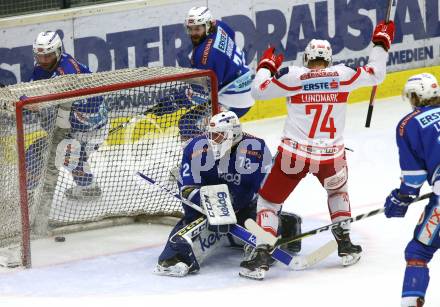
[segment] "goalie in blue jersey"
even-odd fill
[[[225,111],[213,116],[207,128],[207,133],[192,139],[184,149],[178,185],[182,197],[203,208],[207,208],[206,199],[216,199],[211,195],[223,195],[225,199],[230,199],[237,223],[243,225],[247,218],[255,219],[256,209],[257,193],[266,174],[272,163],[272,155],[263,140],[242,132],[241,124],[236,114],[230,111]],[[181,277],[199,270],[201,262],[214,250],[220,246],[237,244],[228,233],[230,225],[211,225],[205,217],[197,211],[182,203],[184,211],[184,216],[172,230],[165,247],[159,258],[155,273],[162,275],[175,276]],[[287,232],[299,228],[300,220],[298,216],[286,213],[282,218]],[[219,203],[223,209],[223,196]],[[212,202],[213,207],[217,204]]]
[[[440,227],[440,89],[436,78],[430,74],[424,73],[410,77],[403,90],[403,98],[409,101],[413,108],[413,112],[405,116],[398,124],[396,134],[397,143],[399,150],[400,166],[402,171],[400,187],[392,191],[385,201],[385,214],[388,218],[395,217],[404,217],[410,204],[419,194],[421,186],[427,181],[432,187],[433,193],[415,228],[413,238],[408,244],[405,250],[406,267],[403,284],[401,307],[419,307],[423,306],[429,281],[429,273],[428,264],[437,250],[440,246],[440,239],[439,235]]]
[[[47,141],[47,137],[40,138],[30,145],[26,153],[26,160],[28,172],[28,185],[30,189],[38,182],[42,168],[41,163],[46,146],[50,143],[53,145],[49,149],[48,175],[52,179],[46,179],[46,186],[49,181],[51,186],[56,184],[59,168],[63,167],[71,173],[75,185],[64,192],[68,199],[83,200],[92,200],[101,195],[101,191],[91,170],[89,162],[90,155],[103,143],[108,134],[108,121],[107,110],[102,97],[98,96],[66,103],[53,107],[42,109],[38,114],[41,127],[47,131],[53,131],[51,143]],[[58,34],[52,31],[46,31],[38,34],[33,46],[33,51],[35,59],[35,66],[29,82],[48,79],[67,74],[86,74],[91,73],[88,67],[78,62],[70,55],[64,52],[62,42]]]

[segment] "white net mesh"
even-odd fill
[[[155,67],[124,70],[94,74],[66,75],[48,80],[20,84],[0,89],[0,171],[6,184],[0,195],[0,245],[17,242],[21,227],[19,198],[18,161],[26,161],[26,182],[32,234],[45,234],[48,228],[78,223],[92,222],[109,217],[143,215],[177,215],[181,213],[180,203],[175,199],[153,187],[149,187],[139,182],[138,171],[177,191],[175,181],[169,181],[169,171],[180,163],[182,144],[185,140],[200,133],[212,113],[210,78],[195,70],[170,67]],[[44,95],[42,102],[25,104],[22,114],[24,131],[25,157],[19,157],[16,144],[17,140],[15,108],[15,103],[24,97],[31,98]],[[50,100],[51,94],[56,94],[56,100]]]

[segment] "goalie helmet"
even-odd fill
[[[304,52],[303,59],[303,66],[308,67],[309,62],[313,60],[320,59],[325,61],[328,62],[328,66],[330,66],[332,62],[332,49],[330,43],[326,40],[322,40],[312,39],[307,46]]]
[[[33,51],[34,55],[45,55],[55,53],[58,62],[62,52],[62,43],[61,39],[57,33],[52,31],[46,31],[39,33],[33,44]]]
[[[192,26],[201,25],[205,25],[206,36],[207,35],[211,32],[210,31],[212,24],[213,18],[211,14],[211,13],[207,7],[194,7],[189,10],[189,11],[185,19],[185,26],[188,31],[188,27]]]
[[[408,79],[403,90],[402,96],[404,100],[409,102],[413,107],[418,107],[430,104],[429,101],[440,96],[440,90],[439,85],[436,78],[431,74],[427,73],[421,73],[413,76]]]
[[[224,156],[227,151],[241,140],[243,135],[241,125],[237,116],[234,112],[230,111],[225,111],[227,112],[222,112],[212,117],[209,123],[207,128],[208,136],[208,140],[213,152],[215,160],[217,160]]]

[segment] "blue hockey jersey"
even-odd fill
[[[252,80],[250,71],[245,62],[244,54],[234,41],[235,37],[234,31],[227,25],[224,22],[216,20],[215,23],[215,31],[207,36],[200,44],[194,47],[191,56],[191,68],[213,70],[217,77],[218,84],[218,89],[227,94],[235,94],[250,91],[250,87]],[[188,95],[188,88],[181,87],[180,89],[170,91],[169,95],[157,100],[157,107],[153,109],[154,114],[160,116],[174,112],[182,108],[190,108],[196,105],[202,105],[208,103],[208,96],[204,88],[195,84],[191,84],[190,89],[191,95]],[[191,127],[192,131],[195,128]]]
[[[79,100],[72,103],[69,121],[70,121],[72,132],[85,132],[97,129],[105,125],[108,119],[107,109],[101,96]],[[32,75],[29,81],[34,81],[48,79],[67,74],[84,74],[91,73],[90,69],[85,65],[77,61],[70,55],[66,53],[62,53],[59,61],[56,67],[51,71],[46,71],[37,64],[34,68]]]
[[[399,123],[397,127],[396,136],[402,173],[401,194],[418,194],[420,188],[427,179],[430,186],[440,180],[440,106],[427,106],[425,107],[417,108],[411,113],[404,117]]]
[[[208,140],[205,134],[192,139],[184,149],[180,173],[181,181],[179,185],[181,191],[187,187],[198,187],[209,185],[225,184],[228,186],[234,209],[239,210],[249,206],[256,200],[258,191],[266,174],[270,169],[272,161],[272,156],[264,141],[260,139],[244,133],[242,140],[231,149],[230,159],[227,154],[219,160],[214,161],[212,151],[209,150]],[[200,205],[200,196],[197,191],[188,197],[194,203]]]
[[[235,33],[228,25],[221,21],[216,20],[214,24],[216,29],[214,32],[209,34],[201,43],[193,48],[191,59],[191,67],[199,69],[209,69],[214,71],[218,80],[218,89],[220,90],[228,84],[249,72],[249,68],[246,66],[244,52],[235,44]],[[248,78],[243,78],[243,82],[238,83],[235,91],[244,90],[250,90],[250,72]]]
[[[67,74],[71,74],[92,73],[87,66],[78,62],[70,55],[66,53],[62,53],[58,65],[51,71],[47,71],[42,68],[37,64],[34,68],[32,75],[29,81],[34,81],[48,79],[58,76]]]

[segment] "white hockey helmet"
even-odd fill
[[[226,111],[220,113],[213,116],[210,121],[207,128],[208,136],[208,140],[212,149],[214,156],[215,160],[217,160],[224,156],[227,151],[241,140],[243,136],[242,128],[239,120],[237,116],[234,112],[230,111]]]
[[[312,39],[307,46],[304,52],[303,59],[303,64],[306,68],[307,67],[309,63],[309,61],[317,59],[321,59],[327,62],[328,62],[328,66],[330,66],[332,62],[332,49],[330,43],[326,40],[324,40]]]
[[[205,25],[206,33],[208,35],[211,29],[213,19],[212,15],[210,11],[207,7],[194,7],[190,9],[185,19],[185,26],[188,30],[188,27],[198,25]]]
[[[421,106],[426,105],[426,101],[436,97],[440,97],[440,90],[438,82],[436,78],[431,74],[427,73],[423,73],[412,76],[408,79],[404,87],[402,94],[403,99],[410,102],[411,105],[416,106]],[[414,95],[419,99],[413,100],[412,98]]]
[[[38,35],[33,44],[33,51],[34,55],[44,55],[48,54],[55,53],[58,61],[60,59],[62,51],[62,40],[56,32],[52,31],[46,31],[38,34]]]

